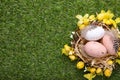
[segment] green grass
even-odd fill
[[[66,56],[62,55],[61,54],[61,50],[64,44],[68,43],[69,45],[70,40],[69,36],[71,32],[71,31],[75,30],[76,26],[77,19],[74,17],[78,14],[82,14],[88,13],[90,14],[98,12],[103,9],[106,10],[110,9],[111,11],[115,13],[116,17],[120,15],[120,0],[0,0],[0,80],[87,80],[83,78],[83,71],[81,71],[76,69],[76,62],[71,62]],[[119,80],[120,76],[120,68],[117,68],[109,79],[104,77],[97,77],[93,80]]]

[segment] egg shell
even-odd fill
[[[89,41],[91,42],[87,42],[84,47],[85,52],[90,56],[93,57],[98,57],[96,58],[105,57],[103,56],[107,55],[107,51],[105,47],[100,43],[99,42]]]
[[[116,53],[113,45],[114,45],[113,41],[113,37],[111,35],[107,34],[105,34],[102,40],[103,45],[105,46],[108,52],[108,54],[115,55]]]
[[[90,41],[95,41],[100,39],[104,36],[105,32],[105,31],[101,26],[97,26],[91,25],[87,27],[81,32],[83,37],[87,40]]]

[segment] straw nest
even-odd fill
[[[84,50],[83,47],[88,41],[84,38],[81,36],[81,31],[82,30],[78,29],[74,32],[75,33],[71,35],[73,35],[73,40],[71,41],[72,47],[74,50],[74,54],[79,57],[79,59],[83,61],[86,65],[90,67],[101,68],[104,70],[108,68],[111,70],[113,70],[114,67],[115,69],[115,63],[111,64],[113,65],[109,65],[108,66],[107,61],[112,60],[114,63],[115,61],[114,60],[119,56],[117,54],[115,55],[109,55],[109,54],[103,57],[98,58],[92,57],[88,55],[87,54]],[[120,38],[118,38],[119,33],[120,33],[118,29],[119,28],[113,28],[101,22],[96,21],[92,21],[90,24],[90,25],[94,25],[101,26],[107,31],[111,31],[114,32],[115,36],[116,36],[116,40],[114,40],[114,46],[113,46],[116,52],[117,53],[119,47],[120,39]]]

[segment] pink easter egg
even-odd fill
[[[107,50],[106,49],[102,44],[98,42],[90,41],[91,42],[87,42],[84,47],[84,49],[87,54],[92,57],[97,57],[98,58],[103,57],[107,54]]]
[[[103,45],[105,46],[108,52],[108,54],[115,55],[116,53],[113,45],[114,45],[113,41],[113,37],[111,35],[107,34],[105,34],[102,40]]]

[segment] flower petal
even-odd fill
[[[120,18],[116,18],[115,21],[116,23],[120,23]]]

